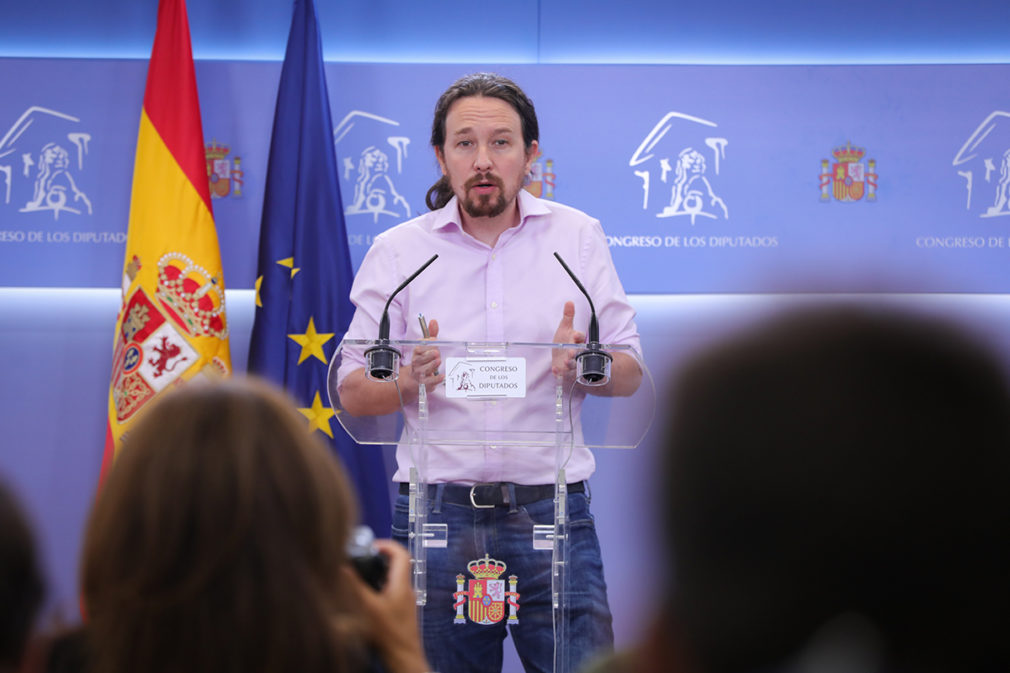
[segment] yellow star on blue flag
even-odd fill
[[[329,405],[323,405],[320,394],[317,390],[310,407],[297,409],[309,420],[310,431],[319,430],[328,436],[333,439],[334,435],[330,425],[329,419],[336,415],[334,411]]]
[[[334,333],[320,333],[316,331],[312,317],[310,317],[305,333],[299,334],[288,334],[288,337],[300,345],[302,348],[297,364],[301,364],[309,357],[313,356],[326,365],[327,361],[323,349],[324,344],[334,337]]]

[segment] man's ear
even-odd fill
[[[534,140],[530,144],[528,148],[526,148],[526,159],[525,172],[528,173],[531,171],[532,165],[538,154],[539,148],[538,141]]]
[[[443,176],[447,175],[446,165],[445,161],[444,152],[442,147],[435,147],[434,149],[436,156],[438,162]]]

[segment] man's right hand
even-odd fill
[[[440,351],[437,347],[420,345],[413,349],[410,368],[411,374],[418,385],[423,384],[429,392],[436,386],[444,381],[446,375],[440,371],[441,365],[441,356]],[[428,324],[429,337],[425,340],[433,340],[438,337],[439,328],[437,320],[431,320]]]
[[[445,373],[440,371],[442,366],[440,349],[436,346],[420,344],[411,351],[411,364],[400,366],[397,385],[391,385],[391,381],[376,381],[368,378],[364,367],[352,371],[341,382],[338,391],[341,407],[353,417],[386,415],[397,411],[403,406],[413,405],[417,400],[419,387],[423,382],[428,393],[445,380]],[[436,319],[428,323],[429,335],[426,341],[435,339],[440,331]]]

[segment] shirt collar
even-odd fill
[[[447,229],[453,226],[458,230],[462,231],[458,207],[458,198],[454,195],[444,207],[434,212],[433,216],[432,227],[433,231]]]
[[[550,210],[544,201],[534,196],[525,189],[521,189],[518,196],[520,219],[520,227],[524,224],[527,218],[537,216],[546,215],[550,215]]]

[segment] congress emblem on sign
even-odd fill
[[[509,591],[505,589],[506,581],[498,578],[506,571],[506,563],[485,556],[481,559],[474,560],[468,563],[467,568],[474,578],[469,581],[464,591],[465,576],[461,574],[456,575],[456,592],[452,595],[456,601],[453,606],[456,611],[454,623],[461,624],[466,622],[463,611],[464,603],[467,607],[466,617],[477,624],[488,625],[500,622],[506,615],[506,603],[508,607],[507,623],[512,624],[518,623],[517,611],[519,594],[516,589],[518,578],[514,575],[509,576],[508,581]]]
[[[835,148],[832,153],[835,158],[835,162],[829,171],[829,160],[822,158],[820,179],[821,201],[830,201],[833,195],[835,199],[845,202],[853,202],[862,199],[865,195],[868,201],[875,201],[878,175],[876,171],[876,161],[870,158],[865,165],[861,160],[866,152],[863,148],[853,147],[848,141],[846,146]]]

